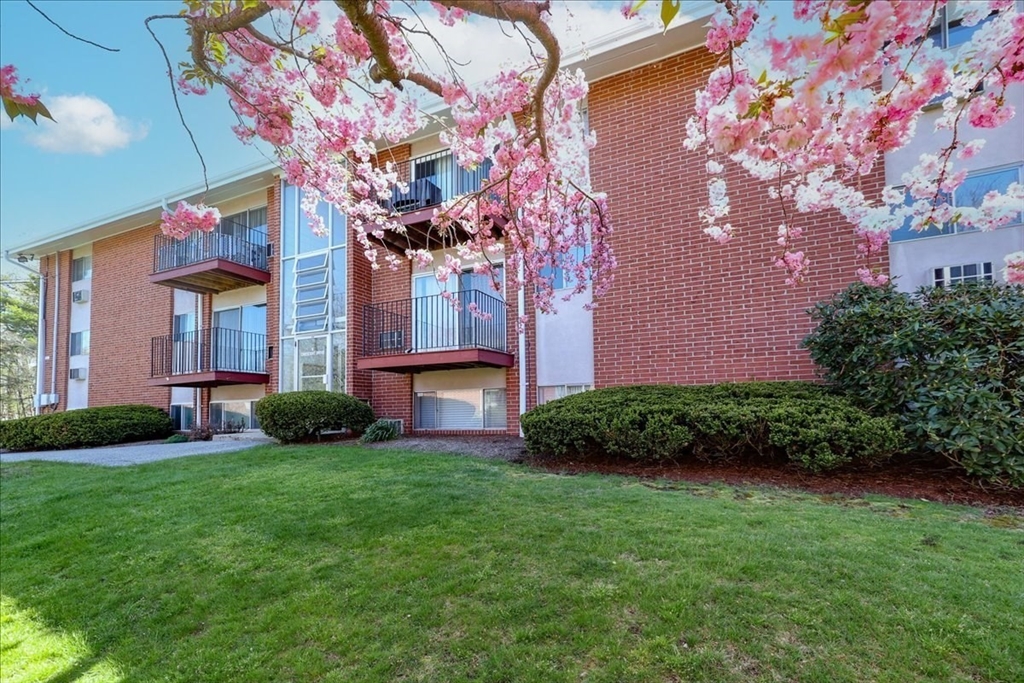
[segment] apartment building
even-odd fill
[[[518,415],[541,402],[590,388],[639,383],[690,383],[814,378],[814,366],[799,345],[812,326],[806,309],[852,282],[857,265],[852,231],[836,213],[802,217],[806,252],[815,272],[806,285],[785,286],[764,226],[782,223],[781,208],[764,202],[763,188],[736,169],[730,177],[736,238],[723,247],[702,235],[697,212],[707,196],[703,157],[683,151],[684,124],[716,59],[703,48],[704,20],[697,17],[664,33],[636,26],[591,43],[589,60],[579,62],[591,84],[586,113],[599,141],[590,158],[593,185],[609,193],[616,229],[611,241],[619,263],[612,288],[593,311],[586,310],[587,294],[560,304],[557,316],[525,310],[528,322],[522,331],[514,324],[526,304],[522,294],[499,289],[468,271],[444,284],[407,261],[398,271],[372,270],[359,249],[351,249],[345,218],[325,205],[321,207],[328,234],[315,236],[299,206],[301,197],[270,164],[214,180],[204,201],[219,208],[223,218],[216,230],[179,241],[160,234],[157,201],[11,251],[35,258],[44,279],[38,402],[43,411],[127,403],[147,403],[168,409],[181,429],[195,422],[257,427],[252,403],[269,393],[307,389],[345,391],[370,402],[379,416],[401,420],[405,433],[518,433]],[[485,170],[460,170],[433,130],[421,136],[387,150],[411,185],[393,204],[418,246],[443,253],[422,228],[436,205],[478,184]],[[905,278],[940,267],[925,258],[927,239],[897,241],[892,247],[893,272]],[[949,234],[934,239],[977,241],[1001,258],[1021,235],[1020,225],[981,235]],[[442,290],[489,313],[488,321],[453,309],[441,295]],[[866,189],[878,191],[896,171],[897,160],[864,179]],[[199,192],[187,189],[166,198],[197,200]],[[562,273],[554,273],[561,287],[573,286]],[[1013,166],[999,157],[991,168]],[[942,267],[956,264],[943,254]]]

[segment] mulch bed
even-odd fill
[[[589,473],[614,474],[650,479],[674,480],[698,483],[717,483],[791,488],[817,493],[857,498],[869,493],[973,506],[1014,508],[1017,514],[1024,515],[1024,490],[1006,490],[983,485],[944,463],[914,461],[893,463],[872,470],[842,471],[813,474],[788,464],[742,463],[710,463],[695,461],[661,464],[643,464],[613,459],[578,460],[546,458],[529,458],[524,461],[536,468],[559,474],[578,474]]]

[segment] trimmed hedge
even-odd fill
[[[256,403],[255,409],[262,431],[284,443],[294,443],[315,440],[324,432],[348,430],[358,435],[364,432],[376,420],[372,408],[362,401],[348,394],[324,391],[300,391],[268,395]]]
[[[164,439],[173,432],[173,423],[165,410],[147,405],[124,405],[82,409],[42,415],[0,422],[0,446],[13,450],[23,451],[38,450],[58,450],[101,446],[147,440]]]
[[[923,288],[912,294],[900,292],[892,286],[873,288],[858,283],[817,305],[811,314],[818,327],[803,341],[827,382],[868,410],[898,418],[915,449],[942,455],[969,473],[996,484],[1024,487],[1024,287],[985,283],[965,283],[949,288]]]
[[[813,471],[832,469],[848,463],[880,463],[903,449],[903,436],[894,419],[874,417],[820,386],[801,382],[757,382],[698,386],[657,385],[608,388],[569,396],[535,408],[521,417],[527,448],[531,454],[582,457],[607,455],[649,461],[695,457],[709,460],[741,455],[753,455],[771,459],[785,458]]]

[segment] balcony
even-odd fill
[[[396,185],[391,188],[392,196],[389,200],[380,200],[381,205],[399,215],[407,230],[407,237],[386,232],[383,241],[388,248],[403,254],[407,248],[434,250],[450,246],[451,238],[444,242],[429,222],[437,206],[455,197],[480,189],[488,177],[492,163],[488,160],[472,171],[459,167],[450,151],[444,151],[395,163],[398,175],[408,186],[408,191],[403,193]],[[465,239],[469,236],[456,226],[456,239]]]
[[[363,309],[363,357],[356,362],[360,370],[377,370],[407,374],[428,371],[486,367],[505,368],[514,366],[514,357],[507,352],[506,305],[501,299],[479,290],[466,290],[453,295],[458,307],[440,295],[436,295],[365,305]]]
[[[155,236],[153,272],[150,276],[150,282],[202,294],[213,294],[254,285],[264,285],[270,281],[267,238],[264,232],[223,221],[213,233],[196,232],[181,240],[163,235]]]
[[[268,355],[266,335],[232,329],[214,327],[153,338],[151,344],[151,386],[208,387],[242,384],[267,384],[270,380],[265,366]]]

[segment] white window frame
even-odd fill
[[[959,264],[933,269],[933,284],[938,287],[948,287],[967,282],[992,282],[994,278],[993,262],[980,262],[982,263]],[[963,269],[974,265],[977,270],[976,275],[963,275]],[[956,268],[960,268],[960,275],[954,276],[951,271]]]
[[[72,259],[72,281],[73,283],[91,279],[92,275],[92,255],[88,255]],[[79,268],[79,264],[86,264]]]
[[[72,331],[69,337],[69,356],[86,356],[90,355],[90,330]],[[78,348],[76,353],[76,334],[78,341]]]

